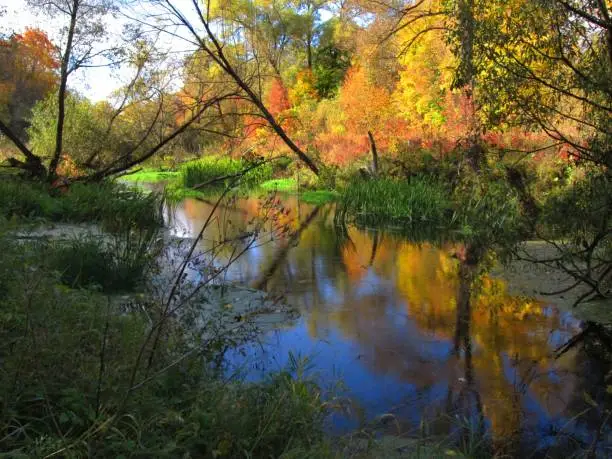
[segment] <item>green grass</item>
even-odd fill
[[[171,171],[155,169],[144,169],[132,174],[126,175],[120,178],[121,181],[132,182],[144,182],[153,183],[165,181],[170,181],[176,179],[180,176],[180,172],[176,171]]]
[[[300,199],[304,202],[311,204],[320,205],[338,200],[339,196],[337,192],[329,190],[317,190],[303,189],[299,191]],[[258,187],[261,189],[270,192],[274,191],[286,194],[298,194],[298,188],[296,178],[281,178],[279,179],[272,179],[264,182]]]
[[[287,193],[297,193],[298,189],[296,178],[291,178],[286,178],[274,179],[268,180],[260,184],[260,188],[266,191],[275,191]]]
[[[339,198],[340,194],[334,191],[322,190],[311,190],[300,193],[300,198],[303,202],[311,204],[320,205],[336,201]]]
[[[143,182],[153,183],[163,181],[167,181],[166,191],[168,199],[175,202],[188,198],[210,197],[217,194],[230,184],[231,179],[224,180],[196,190],[193,186],[211,181],[217,178],[238,173],[251,165],[247,162],[219,156],[209,156],[198,160],[188,162],[181,166],[178,171],[164,171],[152,169],[146,169],[121,178],[122,181],[126,181],[136,184]],[[270,192],[274,191],[287,194],[298,194],[297,182],[295,178],[271,178],[277,165],[273,163],[272,165],[264,165],[248,172],[238,185],[238,190],[245,192],[250,192],[258,189]],[[338,192],[327,190],[317,190],[303,188],[299,193],[301,200],[307,203],[319,205],[337,200],[339,196]]]
[[[182,165],[179,170],[180,174],[179,183],[185,188],[189,188],[210,182],[216,181],[206,186],[206,191],[223,189],[236,181],[235,177],[223,179],[223,177],[232,176],[240,173],[254,164],[243,160],[238,160],[226,157],[216,156],[207,156],[198,160],[189,162]],[[272,177],[273,172],[273,168],[271,164],[267,163],[253,169],[246,173],[240,180],[238,184],[241,188],[246,189],[253,188]]]
[[[16,218],[20,220],[46,220],[56,222],[87,223],[98,223],[110,231],[128,226],[136,228],[159,227],[163,224],[160,211],[161,195],[154,193],[147,193],[135,188],[111,182],[94,183],[90,184],[74,183],[66,192],[50,191],[47,184],[17,179],[0,181],[0,215],[6,218]]]
[[[408,226],[425,224],[430,225],[443,225],[447,222],[452,211],[452,203],[449,194],[443,185],[435,180],[427,177],[415,177],[404,181],[389,179],[363,180],[354,180],[344,189],[341,198],[341,211],[346,215],[363,224],[374,225],[378,224]]]
[[[62,283],[73,288],[93,287],[100,288],[105,292],[130,292],[139,286],[153,267],[161,248],[158,243],[158,232],[155,228],[142,231],[132,231],[103,236],[85,235],[65,241],[52,241],[40,244],[39,249],[47,267],[59,273]]]

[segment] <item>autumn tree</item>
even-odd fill
[[[186,41],[197,46],[197,50],[205,55],[216,65],[220,72],[232,79],[241,92],[240,97],[248,101],[257,110],[258,116],[262,117],[293,153],[315,174],[319,174],[319,168],[309,156],[292,140],[276,118],[270,111],[264,102],[263,85],[263,77],[257,55],[241,45],[239,30],[233,27],[227,28],[224,22],[215,18],[215,11],[210,2],[203,8],[197,0],[192,0],[191,5],[192,9],[190,13],[180,8],[178,4],[170,0],[162,2],[155,2],[165,13],[165,26],[172,27],[178,22],[183,28],[188,37]],[[188,15],[195,15],[197,19],[192,21]],[[156,17],[159,22],[159,14]]]
[[[548,231],[538,231],[539,235],[548,241],[558,255],[547,260],[534,260],[564,271],[586,290],[578,301],[611,296],[612,268],[610,249],[612,230],[612,206],[611,197],[612,135],[611,124],[612,112],[612,22],[608,5],[605,1],[581,2],[558,0],[541,2],[516,1],[509,5],[488,8],[481,21],[480,44],[475,50],[482,69],[477,76],[486,115],[491,124],[500,121],[546,132],[551,141],[565,145],[574,165],[581,168],[583,176],[566,189],[555,193],[547,202],[544,211]]]
[[[63,0],[59,2],[48,2],[41,0],[31,0],[29,5],[59,22],[65,20],[60,48],[59,69],[59,83],[53,104],[49,99],[37,113],[37,127],[31,131],[37,138],[32,141],[35,151],[27,145],[22,136],[12,130],[8,123],[0,118],[0,132],[14,144],[23,157],[9,157],[7,165],[23,169],[33,176],[53,182],[57,176],[62,159],[75,152],[89,152],[76,154],[76,159],[82,169],[82,180],[96,180],[119,173],[149,159],[171,145],[207,113],[217,109],[222,101],[236,96],[235,88],[230,86],[217,93],[204,88],[194,97],[188,100],[173,97],[169,90],[176,78],[173,58],[166,53],[160,53],[155,46],[155,37],[143,38],[137,21],[124,30],[121,36],[108,34],[106,25],[122,4],[111,0]],[[89,110],[87,103],[69,90],[69,78],[81,68],[112,65],[120,61],[127,70],[133,71],[133,76],[125,86],[117,91],[113,105],[108,105]],[[97,124],[93,132],[98,132],[97,142],[89,142],[87,134],[78,132],[88,128],[93,114]],[[208,122],[198,128],[207,129]],[[75,110],[75,114],[67,114],[68,110]]]
[[[351,63],[351,51],[342,45],[336,37],[336,32],[340,25],[339,20],[335,19],[330,19],[321,26],[321,32],[318,45],[314,53],[312,70],[315,81],[315,87],[318,93],[321,98],[330,98],[337,94],[338,89],[342,83]]]
[[[273,115],[277,117],[283,112],[287,110],[291,107],[289,100],[288,92],[286,88],[283,84],[279,77],[272,80],[268,94],[268,106],[270,111]]]
[[[24,136],[31,110],[35,103],[40,100],[57,87],[59,64],[55,47],[44,32],[38,29],[27,29],[21,34],[15,34],[6,40],[0,40],[0,116],[17,135]]]

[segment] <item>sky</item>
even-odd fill
[[[55,45],[61,42],[60,32],[64,24],[45,15],[37,15],[33,13],[33,8],[28,5],[26,0],[0,0],[0,12],[6,12],[0,19],[0,34],[22,33],[26,27],[32,27],[39,28],[46,32]],[[103,67],[81,69],[70,76],[69,87],[95,102],[108,99],[112,92],[125,84],[129,81],[131,74],[128,68],[122,67],[112,69]],[[158,41],[159,46],[170,51],[183,52],[189,47],[183,40],[166,36]],[[174,4],[190,18],[188,13],[192,11],[191,0],[172,0]],[[119,34],[123,25],[128,20],[121,17],[110,22],[108,26]],[[128,14],[135,16],[143,13],[137,9],[131,9]],[[324,11],[321,18],[324,22],[330,17],[331,13]]]
[[[20,33],[27,27],[41,28],[46,33],[56,45],[59,40],[58,32],[64,24],[49,19],[46,15],[34,15],[32,9],[25,0],[0,0],[0,10],[7,10],[0,23],[0,33],[7,34],[14,32]],[[75,73],[69,82],[69,86],[94,101],[104,100],[109,97],[111,93],[121,85],[122,78],[121,71],[112,71],[107,68],[97,68],[93,69],[83,69]]]
[[[0,21],[0,33],[7,34],[23,32],[27,27],[39,28],[47,33],[51,40],[57,45],[61,43],[61,31],[65,24],[57,19],[51,19],[43,14],[35,14],[33,8],[29,6],[26,0],[0,0],[0,11],[6,12]],[[129,68],[123,67],[111,69],[107,67],[83,68],[71,75],[68,83],[69,87],[95,102],[109,98],[113,91],[126,84],[132,75]],[[183,40],[172,38],[167,35],[159,40],[158,45],[170,51],[185,51],[188,47]],[[111,33],[119,36],[123,26],[129,20],[120,16],[108,22]],[[189,11],[190,0],[174,0],[173,2],[183,11]],[[127,12],[132,15],[142,14],[133,8]]]

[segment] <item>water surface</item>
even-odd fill
[[[302,317],[293,324],[264,336],[260,342],[228,353],[228,373],[239,370],[253,381],[287,366],[290,352],[311,359],[313,371],[323,387],[336,387],[341,381],[341,393],[352,400],[350,415],[334,415],[333,429],[341,433],[360,426],[388,412],[396,418],[387,428],[390,433],[411,434],[423,428],[423,419],[431,433],[454,433],[466,425],[487,430],[494,440],[512,438],[516,449],[545,451],[550,445],[562,443],[571,448],[584,450],[591,447],[605,456],[605,447],[611,444],[606,427],[600,436],[595,435],[604,422],[607,398],[605,378],[609,368],[589,346],[576,346],[556,360],[552,352],[581,330],[580,321],[548,304],[508,295],[504,281],[483,275],[476,290],[469,288],[451,244],[415,243],[393,232],[353,227],[341,228],[334,221],[334,205],[315,207],[289,197],[273,205],[276,224],[288,225],[287,233],[262,236],[262,244],[247,251],[228,271],[225,279],[262,288],[298,307]],[[271,210],[256,198],[248,198],[218,209],[201,245],[206,250],[222,237],[239,234],[258,216]],[[188,198],[174,210],[173,228],[179,233],[195,236],[212,210],[212,203]],[[219,263],[232,255],[221,251],[218,255]]]

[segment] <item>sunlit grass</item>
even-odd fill
[[[449,194],[442,184],[427,177],[417,177],[404,181],[389,179],[363,180],[356,180],[349,184],[343,192],[341,199],[342,209],[345,214],[356,219],[359,223],[368,224],[414,225],[422,223],[437,225],[443,224],[447,220],[452,208],[452,204]]]
[[[239,186],[243,188],[250,188],[255,187],[263,182],[272,178],[273,170],[271,164],[262,164],[252,169],[240,176],[240,174],[254,165],[254,164],[244,160],[218,156],[207,156],[200,159],[183,164],[180,168],[180,183],[185,188],[191,188],[199,186],[210,189],[223,189],[228,186],[233,185]]]
[[[298,191],[297,180],[292,177],[288,178],[272,179],[267,181],[260,184],[260,188],[266,191],[274,191],[290,193],[294,193]]]
[[[153,183],[172,180],[178,178],[181,174],[177,171],[172,171],[153,169],[143,169],[143,170],[130,174],[121,177],[121,181],[136,182],[144,182]]]
[[[292,177],[293,178],[284,178],[268,180],[260,185],[259,188],[265,191],[271,192],[275,191],[280,193],[289,194],[299,194],[300,200],[310,204],[320,205],[334,201],[338,199],[340,195],[336,191],[328,190],[300,190],[296,179]]]

